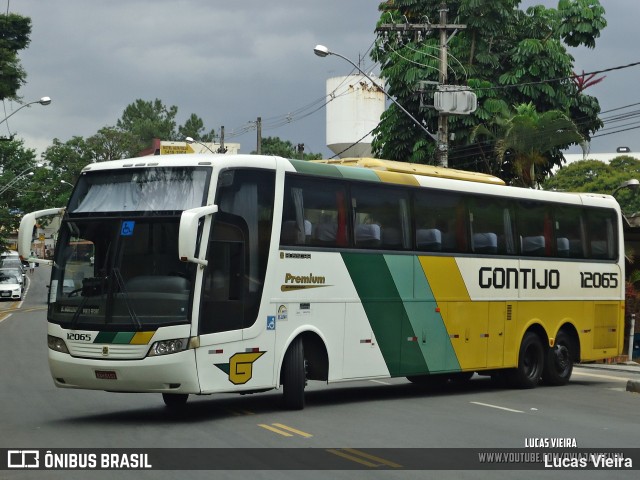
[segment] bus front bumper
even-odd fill
[[[70,388],[111,391],[118,392],[141,392],[182,393],[199,394],[200,390],[196,366],[194,349],[178,353],[153,357],[148,357],[138,360],[100,360],[73,357],[67,354],[49,349],[49,364],[52,377],[56,386],[62,388]]]

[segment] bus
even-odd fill
[[[623,349],[624,301],[624,253],[620,207],[610,195],[553,192],[512,187],[489,175],[372,159],[352,159],[310,162],[269,156],[192,154],[155,156],[90,164],[82,170],[65,209],[49,209],[24,215],[19,232],[19,254],[31,256],[34,226],[41,216],[61,214],[48,295],[48,360],[56,387],[125,392],[160,392],[167,407],[182,408],[190,394],[253,393],[282,388],[283,405],[290,410],[304,408],[307,381],[335,382],[402,377],[420,385],[466,381],[474,374],[493,376],[519,389],[568,383],[574,364],[618,356]]]

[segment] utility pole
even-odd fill
[[[445,27],[439,29],[440,36],[439,75],[439,85],[447,85],[448,75],[447,76],[448,63],[447,54],[448,56],[447,24],[447,15],[448,9],[446,3],[444,2],[440,5],[439,16],[440,25]],[[448,115],[444,112],[439,112],[438,119],[438,145],[437,145],[440,164],[444,167],[448,167]]]
[[[217,148],[217,153],[223,153],[223,154],[227,152],[227,148],[224,145],[224,126],[221,126],[220,135],[220,145],[218,149]]]
[[[395,32],[399,42],[403,42],[402,38],[403,34],[413,34],[413,39],[409,39],[409,41],[421,42],[435,30],[439,31],[439,67],[438,90],[448,92],[447,88],[448,77],[447,73],[448,67],[448,42],[453,35],[460,29],[465,29],[467,25],[461,24],[448,24],[447,14],[448,10],[447,4],[443,1],[440,6],[439,11],[439,24],[431,24],[427,18],[425,23],[415,24],[410,23],[390,24],[383,24],[376,28],[376,32],[384,32],[385,38],[390,40],[388,36],[390,32]],[[439,110],[438,122],[437,143],[438,158],[440,163],[443,167],[448,167],[448,116],[450,112]],[[454,30],[450,37],[447,35],[449,30]],[[449,99],[452,94],[446,93]],[[461,112],[454,111],[453,113],[460,114]],[[421,82],[424,83],[435,83],[433,82]],[[469,113],[465,111],[463,114]]]
[[[261,139],[262,134],[261,132],[262,128],[261,117],[257,117],[256,125],[257,137],[257,144],[256,151],[259,156],[261,153],[261,143],[262,137]]]

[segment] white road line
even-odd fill
[[[524,411],[517,410],[490,404],[472,401],[470,403],[478,405],[502,410],[517,413],[524,413]]]
[[[377,380],[369,380],[372,382],[381,384],[386,385],[392,385],[390,384],[392,383],[383,381]]]

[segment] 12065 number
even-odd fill
[[[581,280],[581,288],[617,288],[619,284],[618,273],[585,272],[580,272]]]

